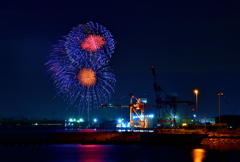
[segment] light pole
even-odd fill
[[[197,130],[198,128],[198,90],[194,90],[194,91],[196,95],[196,116],[197,126]]]
[[[224,95],[223,94],[220,90],[218,95],[219,97],[219,125],[221,123],[220,116],[220,96]]]

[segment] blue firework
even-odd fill
[[[115,46],[115,41],[113,37],[109,31],[104,27],[103,26],[98,24],[98,23],[94,24],[93,22],[90,22],[84,25],[81,24],[76,27],[73,28],[67,36],[65,36],[66,40],[64,45],[66,52],[69,56],[72,62],[77,62],[80,60],[86,60],[86,58],[96,59],[100,57],[104,62],[108,62],[111,57],[113,52],[114,52]]]
[[[94,61],[90,58],[85,58],[85,60],[79,60],[74,62],[77,62],[73,64],[65,50],[64,46],[64,42],[61,41],[59,45],[55,46],[53,51],[50,55],[50,60],[46,64],[48,67],[55,85],[57,91],[57,95],[61,96],[64,100],[68,101],[69,106],[74,105],[79,108],[79,111],[86,109],[87,104],[90,108],[95,107],[95,108],[106,101],[108,101],[111,96],[111,93],[114,92],[114,88],[116,80],[112,70],[107,63],[103,61],[100,57],[95,59]]]

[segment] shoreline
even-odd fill
[[[193,131],[182,131],[177,129],[173,130],[159,129],[152,132],[128,132],[106,131],[86,132],[87,130],[80,132],[77,130],[71,130],[67,131],[62,129],[61,130],[43,129],[17,130],[13,129],[11,130],[0,130],[0,146],[41,146],[55,144],[66,144],[99,145],[163,145],[202,145],[239,145],[240,148],[240,136],[237,134],[221,134],[214,132],[206,132],[197,130]]]

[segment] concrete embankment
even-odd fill
[[[59,143],[57,144],[66,143],[77,143],[88,144],[92,143],[98,144],[96,143],[102,144],[106,143],[105,144],[117,142],[139,142],[140,140],[140,133],[127,132],[123,133],[117,132],[74,132],[70,133],[49,133],[49,137],[48,140],[52,142],[50,143]]]
[[[54,143],[72,143],[93,144],[147,144],[156,145],[189,144],[200,144],[202,140],[202,139],[207,137],[207,135],[203,134],[166,134],[152,133],[148,133],[142,132],[144,133],[136,132],[126,132],[122,133],[114,132],[103,132],[85,133],[81,133],[75,132],[77,133],[50,133],[49,136],[49,140]]]
[[[187,134],[165,133],[159,132],[101,132],[79,132],[75,131],[71,132],[58,131],[54,130],[0,130],[0,146],[25,146],[36,145],[40,146],[40,145],[72,143],[89,144],[141,144],[160,145],[164,145],[187,144],[200,144],[202,140],[208,136],[207,134],[199,134],[195,133]]]

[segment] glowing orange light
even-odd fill
[[[77,76],[78,76],[79,83],[84,86],[89,87],[91,87],[95,85],[97,78],[96,79],[96,74],[93,70],[86,68],[81,70],[80,70]]]
[[[107,43],[103,40],[103,37],[96,35],[90,35],[84,39],[81,44],[81,48],[88,51],[93,52],[95,52],[104,45]]]
[[[196,162],[202,162],[204,160],[205,156],[206,153],[204,149],[195,149],[192,151],[193,161]]]
[[[182,123],[182,126],[187,126],[187,123]]]
[[[194,90],[195,93],[198,94],[198,90]]]

